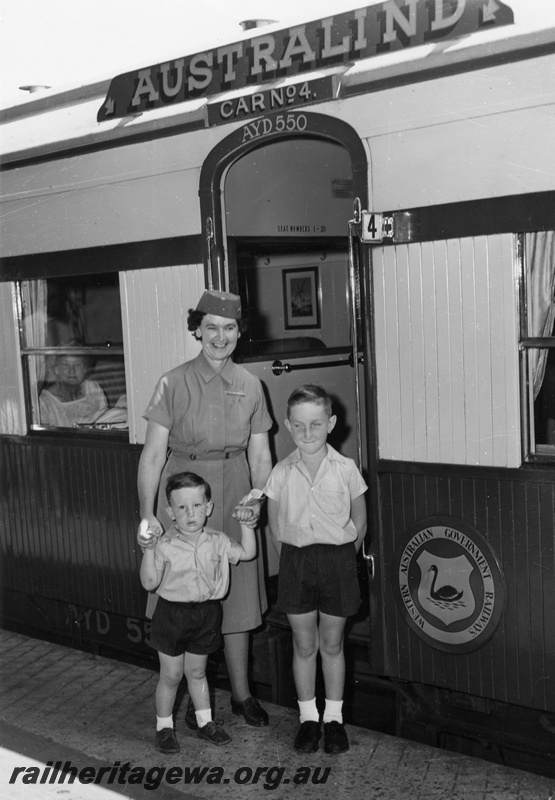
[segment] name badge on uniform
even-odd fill
[[[245,397],[245,392],[237,391],[225,390],[225,394],[228,395],[234,396]]]

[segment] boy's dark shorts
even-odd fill
[[[278,609],[287,614],[302,614],[317,610],[332,616],[347,617],[356,613],[360,607],[361,599],[356,560],[356,550],[353,542],[343,545],[334,545],[316,544],[300,548],[284,543],[281,550],[278,584]]]
[[[201,602],[175,602],[159,597],[154,611],[150,636],[150,645],[158,651],[169,656],[178,656],[187,652],[198,655],[210,655],[222,646],[221,626],[222,622],[222,609],[220,600],[212,600]]]

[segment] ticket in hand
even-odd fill
[[[252,489],[246,497],[240,504],[242,506],[253,506],[258,504],[264,497],[264,493],[259,489]]]

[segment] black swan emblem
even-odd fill
[[[449,585],[443,585],[436,590],[435,587],[438,574],[438,570],[437,566],[433,565],[428,569],[434,573],[434,575],[430,591],[430,595],[432,599],[445,602],[455,602],[461,599],[463,595],[463,591],[458,592],[455,588]]]

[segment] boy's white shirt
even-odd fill
[[[154,561],[157,571],[163,571],[162,579],[155,592],[167,600],[181,602],[200,602],[211,599],[222,599],[226,594],[229,584],[229,565],[238,563],[243,552],[242,545],[223,533],[205,526],[193,542],[187,534],[181,533],[174,524],[158,541],[155,548]],[[194,565],[192,569],[182,569],[178,571],[168,560],[163,558],[164,552],[172,545],[185,555],[181,567],[186,568],[188,560],[185,553],[189,552],[193,557]],[[207,550],[212,559],[206,559],[202,571],[198,569],[198,560],[204,557],[202,549]],[[194,583],[179,577],[183,572],[192,578]],[[217,541],[218,547],[209,549],[205,546]],[[170,563],[169,571],[164,565]],[[174,540],[178,540],[179,544],[173,545]],[[212,569],[213,575],[207,573]]]
[[[311,479],[298,448],[275,466],[263,491],[270,499],[278,502],[278,530],[274,533],[278,541],[299,547],[317,543],[328,544],[344,544],[357,541],[357,530],[351,519],[351,502],[368,489],[354,461],[344,456],[327,443],[327,452],[319,467],[314,480]],[[281,496],[285,490],[286,497]]]

